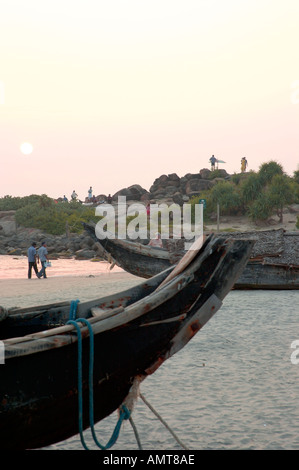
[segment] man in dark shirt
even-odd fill
[[[44,277],[42,278],[47,278],[46,271],[47,261],[49,261],[47,248],[46,247],[46,242],[42,242],[41,246],[38,250],[38,256],[41,263],[41,269],[38,274],[38,275],[39,278]]]
[[[32,269],[33,268],[35,272],[37,277],[38,277],[38,270],[36,261],[37,255],[36,248],[36,244],[34,241],[30,247],[29,247],[27,252],[28,256],[28,279],[31,279]]]
[[[214,171],[215,169],[215,164],[217,160],[213,154],[211,158],[210,157],[211,167],[211,171]]]

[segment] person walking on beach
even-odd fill
[[[47,262],[49,261],[47,248],[46,247],[46,242],[42,242],[41,246],[38,250],[38,257],[41,263],[41,269],[38,274],[39,279],[40,278],[42,277],[47,278],[46,271]]]
[[[32,272],[32,268],[33,268],[37,277],[39,277],[38,274],[37,261],[37,257],[36,244],[34,241],[30,247],[29,247],[27,252],[28,258],[28,279],[31,279]]]
[[[211,171],[214,171],[215,169],[215,164],[217,160],[213,154],[212,157],[209,159],[211,164]]]

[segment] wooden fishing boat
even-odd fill
[[[253,289],[276,290],[299,290],[299,232],[288,232],[283,229],[277,230],[271,230],[254,232],[232,233],[228,236],[235,238],[243,238],[255,240],[255,244],[252,251],[251,256],[245,268],[233,287],[240,290],[245,289],[249,290]]]
[[[88,302],[62,303],[23,309],[16,309],[6,312],[3,308],[0,326],[1,339],[5,350],[5,364],[0,365],[0,449],[28,449],[44,447],[78,434],[78,396],[80,389],[78,378],[78,346],[82,337],[82,396],[83,410],[82,425],[84,430],[91,425],[87,411],[90,397],[89,372],[90,350],[94,350],[94,362],[92,383],[94,400],[93,407],[94,423],[100,421],[124,404],[130,409],[128,398],[133,387],[158,368],[163,362],[185,346],[188,342],[216,312],[250,257],[253,241],[227,239],[220,237],[210,236],[201,247],[195,247],[185,255],[179,264],[164,271],[135,287],[120,293]],[[77,321],[69,322],[76,312]]]
[[[299,290],[299,232],[286,232],[282,229],[254,232],[238,232],[225,234],[226,237],[253,239],[255,243],[251,257],[236,283],[233,289],[243,290],[255,289],[276,290]],[[111,239],[100,240],[96,237],[94,225],[84,224],[87,233],[99,243],[108,260],[115,259],[116,264],[131,274],[145,278],[153,276],[177,261],[179,252],[174,257],[172,252],[165,248],[154,248],[148,245],[127,240]],[[185,254],[181,249],[180,256]]]

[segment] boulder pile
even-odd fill
[[[112,200],[117,202],[118,196],[126,196],[127,200],[143,201],[162,200],[167,199],[171,202],[177,203],[181,205],[189,200],[193,196],[198,196],[202,191],[211,189],[216,182],[219,181],[219,178],[211,179],[211,171],[207,169],[203,169],[194,174],[189,173],[182,177],[179,177],[176,173],[168,174],[169,175],[164,174],[156,178],[148,191],[143,188],[139,185],[134,185],[127,188],[124,188],[113,195]],[[220,179],[225,179],[229,176],[225,170],[218,170],[217,174],[220,176]]]

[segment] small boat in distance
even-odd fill
[[[94,400],[93,407],[94,423],[98,422],[125,404],[130,411],[128,399],[133,388],[137,388],[148,375],[154,373],[161,364],[186,345],[191,339],[217,311],[246,264],[253,246],[253,241],[228,239],[210,235],[201,246],[187,252],[178,265],[173,266],[133,288],[107,297],[76,304],[76,323],[68,320],[74,316],[74,303],[67,302],[8,311],[1,309],[0,336],[5,349],[5,364],[0,366],[0,449],[36,449],[64,440],[78,433],[78,396],[80,388],[78,382],[78,340],[82,338],[82,398],[83,410],[82,425],[85,430],[91,425],[88,414],[90,341],[93,337],[94,363],[92,386]]]

